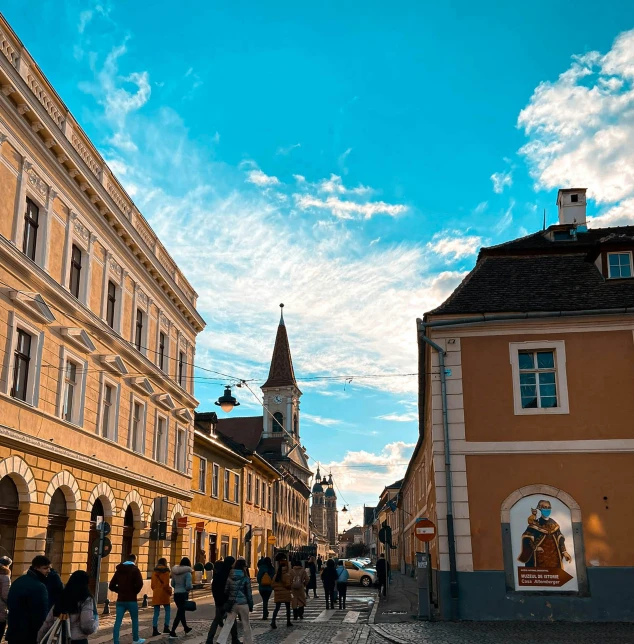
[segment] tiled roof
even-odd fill
[[[370,525],[373,523],[375,516],[375,507],[366,507],[368,506],[364,507],[364,524],[365,526]]]
[[[550,241],[543,231],[493,247],[482,249],[475,267],[446,301],[430,313],[435,314],[476,314],[508,312],[572,311],[625,308],[634,306],[634,279],[606,280],[593,262],[603,248],[634,248],[634,226],[592,230],[578,233],[575,241]]]
[[[220,433],[245,447],[251,451],[256,451],[261,439],[263,431],[263,416],[256,416],[254,417],[238,417],[218,419],[216,429]]]

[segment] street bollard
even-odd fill
[[[141,608],[147,608],[148,606],[148,595],[144,593]]]
[[[109,615],[110,613],[110,600],[106,598],[104,602],[104,608],[102,614],[103,615]]]

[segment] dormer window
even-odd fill
[[[610,279],[631,278],[634,272],[632,266],[632,252],[622,252],[620,253],[608,253],[608,276]]]
[[[579,200],[579,195],[577,194],[571,194],[570,199],[571,197],[571,203],[577,203]]]

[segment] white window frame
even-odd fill
[[[154,434],[153,457],[155,461],[162,464],[166,464],[168,460],[169,436],[169,419],[167,415],[160,413],[157,408],[155,415],[155,429]],[[159,437],[158,429],[160,420],[163,420],[165,424],[165,434],[162,447],[164,451],[163,459],[159,458],[160,454]]]
[[[77,246],[81,251],[81,261],[82,265],[80,277],[79,292],[79,297],[76,299],[85,306],[89,307],[90,299],[93,250],[93,235],[90,231],[88,241],[74,231],[75,223],[73,219],[69,219],[68,224],[70,227],[64,265],[63,287],[70,293],[71,262],[72,254],[72,247]],[[75,219],[87,230],[91,230],[82,219],[78,217]]]
[[[213,463],[212,466],[211,494],[212,498],[219,498],[220,474],[220,467],[217,463]]]
[[[255,486],[254,505],[257,507],[261,506],[260,505],[260,479],[259,477],[255,477]]]
[[[57,403],[57,417],[76,426],[83,427],[85,404],[85,397],[88,367],[88,362],[77,354],[69,350],[66,346],[62,346],[60,352],[60,362],[58,382]],[[75,362],[77,370],[77,386],[75,390],[73,404],[73,420],[67,421],[64,417],[65,385],[65,371],[67,361]]]
[[[128,448],[138,454],[145,455],[146,434],[147,424],[147,414],[148,410],[146,401],[138,397],[132,393],[130,399],[129,427],[128,430]],[[139,404],[142,409],[142,414],[140,432],[140,449],[135,449],[135,445],[133,445],[133,433],[134,411],[135,404]]]
[[[208,460],[204,457],[197,454],[193,454],[199,459],[199,464],[198,479],[197,483],[198,487],[196,491],[201,493],[206,494],[206,489],[208,469]],[[200,485],[200,465],[203,461],[205,465],[205,476],[202,488]]]
[[[632,252],[630,251],[614,251],[607,253],[606,262],[607,265],[608,279],[630,279],[634,278],[634,266]],[[612,276],[610,273],[610,255],[629,255],[630,273],[630,277]]]
[[[123,294],[123,290],[121,286],[116,280],[114,275],[110,273],[106,264],[104,269],[106,272],[104,283],[103,305],[102,303],[103,313],[102,318],[111,329],[117,333],[120,333],[121,313]],[[115,304],[113,316],[113,325],[111,328],[107,320],[108,302],[108,285],[111,281],[115,287]]]
[[[569,404],[567,383],[565,341],[531,341],[525,342],[509,343],[510,357],[512,372],[514,415],[548,415],[569,414]],[[554,350],[558,406],[551,408],[522,408],[521,397],[519,359],[519,352],[524,351],[538,351],[541,350]]]
[[[223,501],[230,501],[229,492],[230,484],[231,480],[230,478],[231,470],[225,467],[225,473],[223,479]]]
[[[137,301],[136,306],[133,312],[133,332],[132,343],[133,347],[143,355],[147,355],[149,323],[149,318],[148,311]],[[142,325],[140,343],[140,348],[137,348],[136,340],[137,322],[137,312],[140,311],[142,315]]]
[[[120,383],[110,377],[102,371],[100,379],[98,409],[96,427],[96,434],[102,438],[116,443],[118,440],[118,423],[120,407],[120,396],[121,390]],[[104,437],[103,432],[102,424],[103,412],[103,408],[105,397],[105,385],[113,387],[115,392],[115,398],[111,410],[112,414],[110,421],[109,435]],[[112,434],[110,433],[111,428]]]
[[[241,478],[241,474],[237,472],[234,472],[234,483],[233,487],[234,493],[234,503],[239,504],[240,502],[240,490]]]
[[[47,200],[30,189],[27,181],[25,195],[21,206],[19,215],[20,219],[20,226],[18,244],[19,251],[23,253],[23,238],[25,222],[27,199],[31,200],[38,208],[38,232],[35,251],[35,259],[29,261],[34,261],[38,267],[45,268],[47,256],[47,249],[50,226],[50,218],[51,214],[47,206]]]
[[[188,439],[187,428],[176,424],[175,431],[175,449],[174,466],[177,471],[184,473],[187,471],[187,445]],[[182,458],[182,467],[180,467],[179,461],[178,442],[178,438],[181,431],[183,435],[183,440],[182,447],[183,451]]]
[[[30,334],[32,338],[31,345],[31,353],[27,383],[26,402],[16,398],[11,399],[37,408],[39,401],[40,377],[44,339],[44,331],[34,326],[14,311],[10,311],[8,323],[8,339],[9,355],[5,356],[4,387],[3,393],[10,396],[13,379],[13,372],[15,357],[15,351],[18,338],[17,329],[19,328]]]
[[[253,481],[254,477],[252,472],[247,472],[247,479],[246,500],[249,504],[253,502]]]

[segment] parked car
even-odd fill
[[[368,567],[372,567],[371,564],[372,562],[370,558],[364,557],[354,557],[349,560],[358,562],[364,566]]]
[[[376,584],[378,580],[376,569],[367,567],[358,560],[343,559],[339,559],[339,562],[343,562],[345,568],[348,572],[349,576],[349,583],[358,583],[364,587],[369,587]]]

